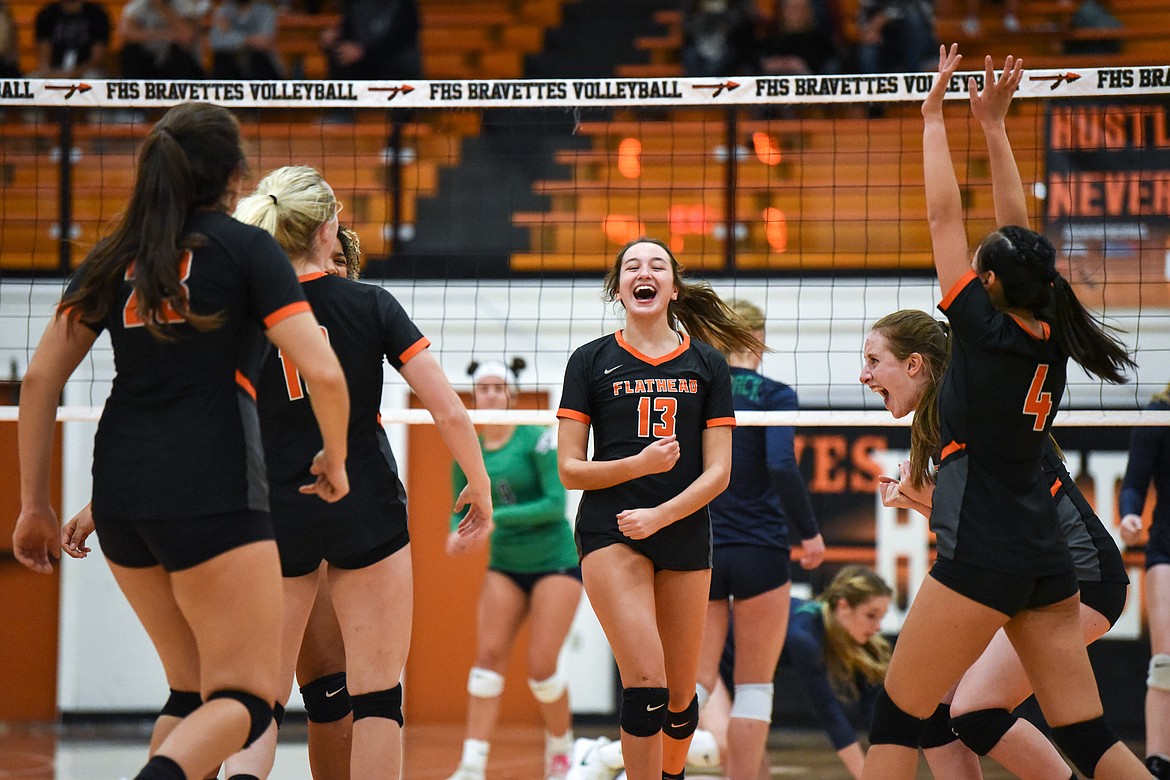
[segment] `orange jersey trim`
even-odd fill
[[[558,409],[556,414],[557,418],[569,419],[580,422],[586,425],[590,424],[591,418],[587,415],[574,410],[562,407]]]
[[[686,351],[689,347],[690,343],[690,335],[684,334],[681,342],[674,350],[660,357],[651,357],[646,355],[627,343],[624,338],[622,329],[615,333],[615,337],[620,347],[638,359],[653,366],[657,366],[669,361]]]
[[[269,328],[289,317],[301,313],[311,313],[311,308],[307,301],[301,301],[299,302],[287,305],[273,312],[263,319],[265,328]]]
[[[303,283],[317,279],[329,274],[323,271],[314,271],[297,277],[299,282]]]
[[[407,349],[400,354],[399,359],[400,363],[404,364],[425,349],[430,346],[430,342],[426,337],[422,337]]]
[[[1029,328],[1027,324],[1019,317],[1014,314],[1008,314],[1019,326],[1025,333],[1035,340],[1040,341],[1048,341],[1051,335],[1051,329],[1049,323],[1039,320],[1041,328],[1041,334],[1037,334]]]
[[[952,454],[966,449],[966,444],[953,441],[942,449],[940,460],[944,460]]]
[[[733,415],[732,417],[727,417],[713,418],[707,421],[706,426],[708,428],[721,427],[736,427],[736,419]]]
[[[238,369],[235,374],[235,380],[238,386],[242,388],[252,399],[255,402],[257,398],[256,390],[248,378],[241,372]]]
[[[947,293],[939,304],[939,308],[944,311],[948,308],[960,291],[969,283],[971,279],[977,276],[973,269],[967,271],[952,287]]]
[[[1058,477],[1053,483],[1050,489],[1050,493],[1054,498],[1062,486],[1062,482]]]

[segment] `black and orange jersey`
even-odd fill
[[[314,455],[323,447],[306,386],[295,365],[277,350],[272,350],[265,362],[257,387],[263,443],[271,488],[274,523],[280,524],[285,510],[319,518],[358,513],[364,518],[392,513],[404,515],[405,494],[380,416],[385,359],[397,370],[429,345],[397,300],[384,288],[318,272],[300,278],[304,292],[346,376],[350,397],[347,468],[351,493],[333,505],[299,493],[298,487],[315,481],[309,470]]]
[[[1043,334],[1034,334],[1012,316],[995,308],[974,271],[962,277],[938,305],[952,325],[952,358],[941,383],[939,400],[941,460],[930,525],[937,535],[938,555],[969,565],[1026,576],[1046,576],[1071,570],[1071,555],[1060,531],[1049,483],[1040,466],[1050,427],[1065,389],[1067,357],[1043,322]]]
[[[1078,581],[1129,584],[1129,580],[1121,554],[1114,540],[1067,470],[1050,438],[1043,449],[1042,466],[1052,496],[1055,501],[1062,533],[1072,557]]]
[[[625,342],[621,330],[581,346],[569,357],[558,417],[580,421],[593,427],[595,461],[615,460],[635,455],[656,439],[676,434],[681,456],[670,471],[636,478],[602,490],[586,491],[577,512],[578,531],[616,529],[616,515],[623,510],[656,506],[678,495],[703,472],[702,431],[708,427],[735,425],[729,368],[723,355],[708,345],[681,335],[679,347],[660,358],[647,357]],[[664,528],[650,538],[662,537],[665,544],[674,536],[689,538],[699,532],[710,540],[710,521],[707,507]]]
[[[193,312],[222,315],[221,326],[202,332],[182,322],[173,311],[167,319],[174,324],[172,340],[158,340],[149,333],[138,316],[130,266],[107,320],[91,329],[110,332],[116,373],[96,434],[93,471],[93,511],[96,518],[139,519],[192,517],[254,509],[267,511],[268,500],[253,390],[266,343],[261,329],[309,308],[285,254],[267,232],[245,225],[222,213],[209,211],[192,214],[185,231],[204,237],[199,246],[179,257],[181,281]],[[69,286],[70,291],[78,288],[87,268],[83,263]]]

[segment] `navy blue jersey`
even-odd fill
[[[814,538],[819,532],[808,492],[794,454],[794,429],[790,426],[737,427],[733,435],[732,469],[728,488],[710,503],[714,544],[749,544],[789,549],[789,521],[795,526],[802,539]],[[792,388],[749,369],[732,367],[730,371],[734,406],[737,411],[793,411],[798,408],[797,395]]]
[[[1062,533],[1072,556],[1078,582],[1130,583],[1119,548],[1077,485],[1065,467],[1050,439],[1044,450],[1042,466],[1050,486],[1050,492],[1056,503]]]
[[[1072,569],[1071,557],[1058,523],[1056,507],[1040,463],[1052,422],[1065,388],[1067,358],[1044,322],[1044,334],[1036,337],[1012,316],[996,309],[973,270],[960,279],[939,305],[952,325],[952,357],[940,387],[939,407],[942,453],[930,524],[937,536],[938,556],[981,568],[1032,577],[1061,574]]]
[[[298,488],[315,480],[309,471],[312,459],[322,446],[320,431],[312,411],[307,389],[294,364],[275,349],[265,362],[258,388],[261,428],[271,487],[273,519],[278,528],[290,512],[296,514],[298,522],[356,516],[368,527],[372,518],[405,517],[405,492],[398,476],[396,463],[379,417],[385,359],[397,370],[429,344],[394,297],[384,288],[318,272],[301,278],[304,292],[345,373],[350,396],[347,469],[351,492],[339,502],[328,504],[315,496],[299,494]],[[378,535],[377,528],[370,527],[369,532]]]
[[[138,316],[131,263],[107,319],[92,329],[110,331],[116,372],[95,439],[93,474],[93,511],[95,518],[138,519],[191,517],[268,508],[267,489],[253,390],[266,343],[261,329],[309,308],[285,254],[267,232],[243,224],[220,212],[200,211],[190,217],[184,231],[204,237],[201,245],[176,257],[191,310],[204,315],[220,314],[224,321],[216,328],[202,332],[184,323],[172,309],[162,317],[174,325],[172,340],[153,338]],[[68,287],[77,290],[86,271],[84,263]]]
[[[825,629],[821,601],[806,602],[795,598],[791,602],[790,614],[786,637],[780,663],[782,667],[791,668],[797,673],[800,684],[836,751],[858,742],[857,731],[850,719],[830,680],[825,658]],[[855,703],[868,725],[880,686],[871,684],[860,674],[853,680],[859,694]]]
[[[1135,426],[1131,432],[1128,462],[1120,496],[1120,511],[1122,515],[1143,514],[1149,487],[1152,480],[1157,497],[1151,526],[1170,530],[1170,427],[1154,426]],[[1152,401],[1146,408],[1152,411],[1170,411],[1170,403],[1163,401]]]
[[[595,340],[576,349],[568,362],[558,417],[580,421],[593,427],[595,461],[610,461],[636,455],[654,440],[676,434],[681,454],[671,471],[639,477],[604,489],[585,491],[577,515],[577,532],[605,532],[617,528],[616,514],[624,510],[656,506],[682,493],[703,471],[702,432],[709,427],[735,425],[728,365],[723,355],[708,345],[683,336],[677,349],[659,358],[648,357],[626,343],[620,331]],[[668,546],[684,546],[698,537],[706,538],[709,566],[710,522],[708,507],[704,508],[659,530],[649,538]]]

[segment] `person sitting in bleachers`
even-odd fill
[[[223,0],[214,11],[208,40],[212,55],[212,77],[218,79],[268,80],[281,78],[283,71],[275,50],[275,43],[278,12],[268,0]]]
[[[810,75],[840,72],[838,46],[828,4],[820,0],[777,0],[776,15],[766,25],[759,49],[759,72],[771,75]]]
[[[17,32],[17,26],[6,0],[0,0],[0,78],[19,78],[21,74],[19,64],[19,54]]]
[[[888,73],[921,71],[937,55],[938,43],[935,33],[935,16],[933,0],[861,0],[858,12],[858,63],[861,73]]]
[[[105,63],[110,37],[110,18],[101,4],[87,0],[54,0],[41,8],[35,17],[35,32],[37,47],[37,68],[34,75],[41,78],[103,78],[106,73]]]
[[[685,74],[690,77],[715,77],[747,74],[754,71],[754,10],[749,0],[689,0],[683,22],[684,39],[681,56]]]
[[[339,24],[322,31],[319,42],[328,58],[329,79],[346,80],[406,80],[422,78],[421,53],[419,43],[419,15],[416,0],[343,0]]]
[[[129,79],[202,79],[205,74],[201,61],[200,32],[200,18],[207,8],[194,0],[130,0],[123,9],[120,21],[120,34],[123,44],[119,59],[122,76]]]

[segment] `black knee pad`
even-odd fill
[[[904,711],[895,704],[883,688],[878,694],[875,704],[869,739],[871,745],[883,744],[896,745],[915,749],[919,747],[921,735],[927,724],[927,719],[918,718]]]
[[[170,689],[170,693],[166,702],[158,715],[179,718],[185,718],[191,714],[203,704],[200,693],[195,691],[183,691]]]
[[[300,690],[309,721],[316,723],[330,723],[341,719],[351,712],[352,707],[351,700],[346,684],[346,672],[339,672],[318,678],[300,687]]]
[[[1150,773],[1159,780],[1170,780],[1170,759],[1163,755],[1159,754],[1152,754],[1145,759],[1145,764]]]
[[[1053,739],[1080,772],[1087,777],[1094,777],[1097,764],[1106,751],[1118,742],[1118,738],[1106,724],[1103,715],[1090,720],[1052,728]]]
[[[975,711],[954,717],[951,721],[951,727],[966,746],[980,756],[986,756],[1018,720],[1017,716],[1002,708],[994,708]]]
[[[242,704],[248,711],[250,718],[250,729],[242,748],[247,748],[253,743],[268,729],[274,718],[274,713],[272,705],[261,698],[247,692],[229,689],[214,692],[207,697],[208,702],[218,699],[225,698],[234,700]]]
[[[285,708],[280,702],[275,702],[273,706],[273,718],[278,728],[282,725],[285,714]]]
[[[662,732],[670,738],[681,741],[690,737],[696,731],[699,714],[699,704],[697,694],[692,700],[689,706],[683,712],[676,712],[668,710],[666,719],[662,727]]]
[[[669,692],[667,688],[647,687],[623,688],[623,696],[620,714],[620,727],[627,733],[636,737],[650,737],[660,732],[666,720]]]
[[[959,738],[952,729],[949,705],[941,702],[928,720],[920,738],[920,748],[929,749],[941,747],[951,743]]]
[[[402,726],[404,722],[402,707],[402,687],[401,683],[393,688],[361,694],[351,695],[353,716],[354,721],[369,717],[378,717],[392,720]]]

